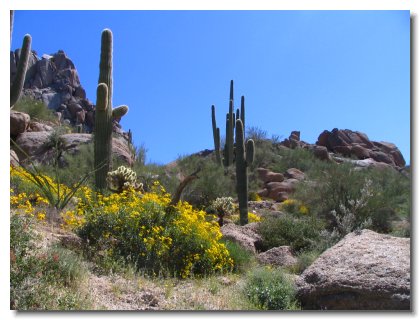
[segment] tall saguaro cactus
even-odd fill
[[[106,28],[102,33],[101,44],[100,69],[99,82],[97,89],[97,98],[95,116],[94,145],[94,163],[97,170],[95,173],[95,187],[99,190],[107,188],[107,174],[112,168],[112,138],[113,120],[124,116],[128,111],[128,106],[122,106],[112,109],[112,31]]]
[[[32,39],[30,35],[26,34],[23,40],[22,48],[21,48],[19,60],[17,67],[17,72],[15,77],[11,85],[10,90],[10,108],[14,108],[13,107],[19,99],[24,85],[29,58],[31,51],[31,43]]]
[[[220,129],[217,127],[216,123],[215,108],[213,104],[212,107],[212,125],[214,142],[216,157],[216,162],[221,165],[222,163],[220,152]]]
[[[235,139],[236,147],[236,156],[235,160],[236,168],[236,187],[237,191],[240,215],[240,224],[244,225],[248,223],[248,175],[247,168],[253,163],[254,157],[254,141],[251,139],[246,142],[246,151],[245,148],[245,142],[244,129],[243,124],[241,119],[236,119],[236,135]]]
[[[226,140],[223,152],[223,160],[220,151],[220,129],[216,126],[215,112],[215,108],[212,104],[212,122],[213,132],[214,144],[216,155],[216,162],[222,164],[226,167],[231,166],[234,162],[234,137],[235,121],[240,118],[244,124],[245,120],[245,111],[244,98],[242,95],[241,102],[241,108],[236,110],[236,115],[234,111],[233,84],[233,80],[231,80],[230,84],[229,107],[229,111],[226,115]]]

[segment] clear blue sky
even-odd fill
[[[100,38],[102,29],[110,28],[114,35],[114,106],[125,104],[131,109],[121,122],[125,130],[132,129],[135,144],[144,144],[148,150],[147,162],[167,163],[182,155],[213,148],[210,105],[215,104],[218,124],[224,134],[224,119],[228,109],[229,83],[232,78],[235,83],[235,106],[239,106],[241,94],[246,98],[246,125],[255,126],[286,139],[292,130],[301,130],[301,140],[314,143],[321,131],[335,128],[356,130],[366,133],[371,140],[393,142],[399,147],[408,163],[410,162],[410,20],[409,11],[16,11],[14,25],[12,48],[20,46],[24,33],[30,33],[33,38],[33,48],[40,55],[64,50],[75,64],[88,97],[92,102],[96,102],[96,88],[99,72]]]

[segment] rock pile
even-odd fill
[[[269,198],[279,202],[285,201],[295,190],[297,182],[298,183],[306,177],[303,172],[297,169],[293,168],[288,169],[284,174],[280,173],[276,173],[264,168],[257,168],[257,172],[260,180],[264,183],[263,189],[257,192],[259,196]]]
[[[388,164],[393,167],[401,168],[405,166],[406,163],[399,149],[394,144],[387,142],[378,142],[369,140],[366,134],[357,131],[347,130],[349,129],[341,130],[336,128],[331,131],[325,130],[319,135],[316,145],[319,146],[326,147],[328,151],[347,157],[355,157],[360,160],[367,159],[371,159],[376,162]]]

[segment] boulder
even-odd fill
[[[46,124],[34,121],[31,121],[29,124],[28,132],[29,131],[35,132],[46,131],[53,131],[54,129],[50,126]]]
[[[305,179],[305,174],[301,171],[298,169],[294,168],[290,168],[286,170],[285,175],[286,178],[291,179],[299,180],[300,181]]]
[[[281,182],[285,179],[283,174],[279,173],[272,172],[268,172],[265,178],[264,183],[273,182]]]
[[[239,226],[232,223],[223,225],[220,229],[222,233],[224,238],[233,241],[237,243],[247,250],[251,252],[256,253],[261,246],[262,240],[261,236],[259,235],[250,228],[248,228],[245,226]]]
[[[30,121],[30,117],[28,114],[21,112],[11,110],[10,113],[10,135],[15,137],[16,136],[24,132],[28,129]]]
[[[326,161],[330,161],[332,160],[330,155],[326,147],[325,146],[321,146],[315,145],[312,149],[312,151],[315,157],[321,160]]]
[[[355,155],[358,159],[365,159],[370,157],[370,153],[368,149],[358,144],[351,146],[351,154]]]
[[[293,193],[295,191],[296,185],[299,181],[300,180],[294,179],[288,179],[282,182],[271,182],[266,184],[269,193],[267,197],[271,198],[276,201],[283,201],[287,199],[289,194]]]
[[[15,151],[11,149],[10,150],[10,165],[15,167],[19,166],[19,159]]]
[[[257,255],[257,259],[260,263],[265,264],[287,267],[295,265],[298,261],[296,257],[293,254],[290,246],[279,246],[281,247],[276,247],[269,250],[261,253]]]
[[[265,181],[266,181],[267,174],[271,171],[270,170],[263,168],[257,168],[256,170],[259,178],[264,182]]]
[[[338,243],[326,251],[310,266],[306,269],[296,281],[297,295],[304,309],[353,310],[410,310],[410,239],[381,234],[366,229],[361,231],[348,234]]]
[[[38,132],[25,132],[19,135],[16,141],[17,145],[29,156],[38,156],[43,154],[47,149],[45,145],[51,132],[43,131]],[[15,151],[21,160],[26,159],[26,155],[18,150]]]
[[[393,165],[394,163],[393,158],[392,156],[381,151],[370,151],[370,158],[371,158],[378,162],[381,162]]]

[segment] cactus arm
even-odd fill
[[[112,150],[112,112],[109,106],[108,95],[108,89],[106,84],[102,83],[97,86],[97,95],[96,108],[95,121],[94,144],[94,163],[96,171],[95,174],[95,186],[97,190],[104,190],[107,186],[106,177],[107,179],[107,173],[110,171],[112,163],[112,156],[111,158]]]
[[[248,167],[250,167],[252,164],[254,160],[254,156],[255,146],[254,142],[252,139],[248,139],[246,145],[246,162]]]
[[[245,98],[243,95],[241,98],[241,105],[240,118],[242,121],[243,126],[244,128],[244,132],[245,130]]]
[[[102,33],[101,40],[101,44],[100,67],[100,71],[98,83],[105,83],[108,88],[108,104],[112,107],[112,93],[113,89],[112,78],[112,60],[113,40],[113,36],[111,30],[105,28]]]
[[[113,119],[115,119],[120,118],[126,114],[129,110],[128,106],[124,105],[117,107],[112,110],[112,115]]]
[[[220,130],[217,126],[216,124],[215,107],[213,104],[211,108],[212,116],[212,125],[213,133],[214,145],[216,157],[216,162],[219,164],[221,164],[220,145]]]
[[[32,38],[28,33],[24,38],[23,42],[20,56],[17,68],[17,73],[15,78],[10,88],[10,109],[14,106],[19,99],[25,82],[26,73],[28,65],[29,58],[31,51],[31,44]]]

